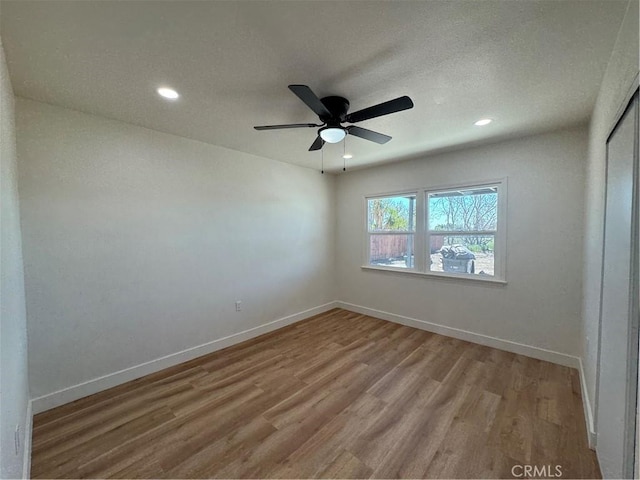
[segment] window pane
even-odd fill
[[[454,273],[471,273],[479,275],[494,275],[494,247],[495,235],[480,236],[476,235],[431,235],[430,242],[430,271]]]
[[[413,268],[414,264],[414,235],[410,234],[396,234],[378,235],[372,234],[370,237],[370,251],[369,265],[386,266],[406,268]]]
[[[368,199],[368,228],[370,232],[399,231],[415,231],[416,218],[415,195],[398,196],[382,198]]]
[[[497,214],[498,204],[497,187],[493,187],[483,187],[472,189],[434,193],[428,194],[429,223],[429,230],[485,231],[497,229]]]

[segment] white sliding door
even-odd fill
[[[638,130],[638,94],[636,94],[610,136],[607,145],[607,173],[603,268],[600,327],[600,346],[597,415],[597,453],[604,478],[629,478],[633,477],[638,371],[638,265],[637,246]]]

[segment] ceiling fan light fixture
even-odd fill
[[[327,127],[320,130],[319,133],[320,137],[327,143],[338,143],[344,139],[346,135],[345,129],[334,127]]]

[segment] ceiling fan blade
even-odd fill
[[[324,125],[319,125],[311,123],[301,123],[299,124],[292,124],[276,125],[254,126],[254,129],[259,130],[265,130],[286,129],[294,128],[315,127],[320,127]]]
[[[309,87],[305,85],[289,85],[288,88],[296,95],[312,110],[320,117],[331,117],[331,114],[327,108]]]
[[[313,143],[309,149],[309,151],[311,151],[320,150],[323,146],[325,142],[322,138],[318,135],[316,139]]]
[[[407,96],[403,96],[398,98],[363,109],[347,115],[344,121],[351,123],[355,123],[377,117],[413,108],[414,105],[411,99]]]
[[[385,144],[393,138],[391,136],[385,135],[377,132],[352,125],[352,126],[345,127],[349,134],[368,140],[372,141],[379,144]]]

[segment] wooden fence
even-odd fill
[[[400,258],[407,254],[407,235],[375,235],[370,237],[370,260],[375,261]]]

